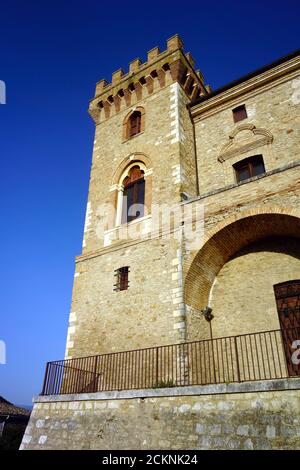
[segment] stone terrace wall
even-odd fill
[[[296,449],[300,447],[300,390],[294,390],[204,395],[175,396],[181,389],[168,389],[169,396],[149,396],[149,390],[141,390],[139,395],[144,392],[146,398],[138,398],[138,393],[130,392],[134,398],[124,399],[92,399],[92,393],[87,400],[79,401],[55,401],[35,404],[21,449],[167,449]],[[239,389],[240,384],[231,384],[233,388]],[[98,397],[103,394],[93,394]]]

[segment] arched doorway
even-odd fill
[[[207,339],[211,337],[228,336],[280,328],[273,286],[280,283],[300,278],[300,218],[292,215],[277,213],[265,213],[242,217],[224,226],[210,237],[195,256],[186,275],[184,292],[187,311],[187,331],[189,340]],[[212,308],[214,317],[209,328],[200,312],[208,306]]]
[[[209,304],[213,312],[212,330],[215,337],[220,336],[239,335],[254,332],[279,329],[280,325],[274,291],[274,286],[282,282],[290,281],[300,276],[300,244],[298,239],[291,237],[275,236],[265,238],[249,244],[237,252],[225,263],[216,276],[210,291]]]

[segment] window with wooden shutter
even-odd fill
[[[139,135],[145,130],[145,109],[139,105],[129,112],[124,118],[122,129],[122,137],[123,141],[127,141],[127,140]],[[145,78],[141,76],[140,81],[140,87],[145,85]]]
[[[114,291],[118,291],[127,290],[129,286],[129,268],[128,266],[124,266],[115,270],[116,282],[114,286]]]
[[[245,119],[249,116],[247,116],[246,106],[244,105],[240,105],[232,110],[233,115],[233,119],[235,123]]]
[[[138,165],[131,168],[128,176],[124,179],[123,184],[124,188],[123,197],[122,224],[123,223],[129,222],[138,218],[144,216],[145,183],[143,170],[140,169]]]
[[[250,157],[240,161],[233,165],[236,175],[237,182],[243,181],[255,176],[265,173],[265,168],[263,159],[262,155],[257,155]]]
[[[141,131],[141,113],[140,111],[136,111],[131,114],[131,115],[128,122],[129,126],[129,128],[128,137],[132,137],[140,133]]]

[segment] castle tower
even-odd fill
[[[183,198],[196,197],[198,192],[193,125],[187,105],[198,98],[207,94],[201,73],[194,70],[194,62],[192,56],[183,52],[183,44],[179,36],[175,35],[167,41],[167,50],[161,53],[157,47],[149,51],[147,62],[142,64],[139,59],[131,61],[127,75],[121,69],[113,73],[110,85],[104,79],[97,83],[95,96],[90,103],[89,110],[96,127],[82,254],[77,258],[70,323],[68,334],[66,357],[81,356],[172,343],[185,338],[184,313],[182,294],[180,257],[180,242],[167,231],[162,238],[158,225],[154,220],[158,210],[178,205]],[[140,210],[135,210],[133,204],[141,204]]]

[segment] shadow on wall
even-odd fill
[[[214,315],[212,323],[213,337],[232,335],[237,335],[276,329],[280,328],[274,291],[274,285],[290,280],[300,278],[300,255],[299,242],[296,238],[284,237],[270,237],[249,245],[238,252],[224,265],[218,274],[212,287],[210,300]]]
[[[271,236],[258,241],[251,244],[247,246],[234,255],[231,259],[232,260],[241,256],[254,252],[267,252],[280,253],[285,254],[291,256],[300,260],[300,246],[299,239],[293,237],[289,237]]]
[[[263,238],[251,243],[234,253],[223,265],[212,281],[209,296],[209,304],[212,309],[214,317],[211,323],[212,338],[252,333],[276,329],[280,328],[275,296],[274,291],[274,285],[291,280],[300,279],[300,247],[299,240],[295,237],[275,235]],[[211,336],[205,321],[196,314],[192,312],[189,317],[189,340],[207,339]]]

